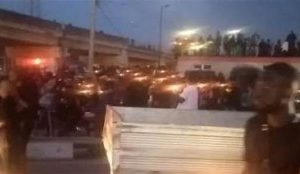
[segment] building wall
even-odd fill
[[[199,69],[194,66],[207,65],[211,66],[211,70],[212,70],[218,73],[221,72],[227,77],[229,76],[230,72],[234,67],[243,65],[247,65],[254,66],[259,68],[263,68],[263,66],[277,62],[285,62],[290,64],[294,66],[300,73],[300,57],[288,58],[283,57],[279,58],[269,57],[203,57],[185,56],[187,57],[182,57],[178,59],[177,65],[177,69],[182,75],[185,71],[190,70],[194,70]]]

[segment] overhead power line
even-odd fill
[[[101,10],[100,11],[109,23],[111,26],[119,35],[124,36],[122,31],[117,27],[106,13],[105,13],[104,9],[100,7]]]

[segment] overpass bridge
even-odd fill
[[[30,52],[34,52],[40,48],[56,48],[57,53],[51,55],[58,61],[63,61],[62,57],[70,56],[79,58],[83,61],[87,61],[89,42],[89,30],[84,28],[75,27],[75,26],[62,24],[55,21],[51,21],[18,13],[5,10],[0,10],[0,47],[6,50],[14,50],[14,48],[18,48],[18,54],[14,53],[12,55],[11,51],[6,51],[6,56],[10,58],[17,57],[14,55],[19,55],[30,47]],[[146,63],[152,64],[157,63],[159,56],[159,52],[152,49],[146,49],[137,47],[129,43],[129,39],[104,33],[105,32],[99,31],[95,35],[95,63],[100,63],[106,65],[112,65],[116,64],[131,65]],[[163,63],[173,62],[173,55],[164,53],[162,56]]]

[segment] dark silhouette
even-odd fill
[[[210,47],[207,47],[207,54],[208,56],[212,56],[214,53],[214,48],[213,50],[212,46],[208,46]],[[209,42],[213,42],[214,41],[212,35],[210,35],[208,36],[206,41]]]
[[[297,56],[300,56],[300,41],[298,41],[297,44],[297,49],[298,47],[297,52]]]
[[[266,49],[265,47],[266,51],[265,49],[266,52],[266,56],[271,56],[272,54],[272,45],[270,39],[268,39],[266,45]]]
[[[265,52],[266,48],[266,41],[265,43],[264,39],[262,39],[259,44],[258,47],[258,56],[262,57],[266,55],[266,50]]]
[[[278,57],[282,56],[282,45],[281,40],[278,40],[275,46],[274,47],[274,51],[273,55],[274,57]]]
[[[223,73],[220,72],[218,75],[217,80],[222,83],[227,81],[226,80],[226,79]]]
[[[287,36],[286,40],[288,43],[288,56],[294,56],[296,52],[295,42],[296,44],[297,37],[293,31],[292,30],[288,36]]]
[[[228,42],[228,46],[229,56],[234,56],[235,54],[234,50],[235,51],[234,49],[236,45],[236,40],[234,36],[231,36],[231,37]]]
[[[1,164],[7,164],[4,166],[9,174],[15,174],[13,173],[23,174],[25,171],[25,155],[23,151],[22,129],[21,122],[21,118],[18,111],[19,106],[18,101],[15,95],[15,92],[11,83],[7,78],[2,78],[0,81],[0,91],[1,103],[0,108],[1,128],[1,132],[4,136],[3,138],[7,144],[6,150],[6,154],[5,158],[5,162]]]
[[[203,44],[205,41],[203,37],[204,36],[200,36],[198,40],[199,44]],[[198,51],[198,55],[203,56],[204,52],[203,53],[203,49],[201,49]]]
[[[294,112],[288,109],[289,102],[288,100],[293,94],[292,85],[298,76],[298,72],[291,66],[285,63],[276,63],[265,67],[258,79],[254,89],[254,103],[256,111],[256,115],[248,120],[246,126],[244,139],[245,149],[245,169],[244,173],[253,174],[277,174],[281,173],[290,174],[298,174],[300,167],[299,163],[300,141],[300,123]]]
[[[199,38],[195,40],[196,39],[190,39],[186,40],[186,39],[181,40],[180,38],[176,38],[176,43],[181,42],[182,45],[174,45],[173,52],[176,56],[176,50],[182,50],[188,46],[190,42],[196,41],[200,44],[208,43],[208,42],[212,41],[209,46],[206,47],[206,49],[200,49],[191,54],[202,56],[204,55],[215,56],[220,56],[223,47],[225,57],[226,56],[253,56],[268,57],[272,56],[276,57],[281,56],[287,57],[288,56],[300,56],[300,44],[297,43],[297,36],[293,31],[286,37],[285,42],[281,42],[282,45],[280,47],[279,43],[275,44],[269,39],[267,40],[261,37],[256,33],[252,34],[250,37],[243,34],[245,33],[240,33],[236,35],[226,35],[222,36],[219,31],[217,31],[214,39],[210,34],[205,41],[204,36],[199,36]]]
[[[224,38],[223,42],[223,46],[225,53],[226,56],[230,56],[230,52],[229,39],[228,35],[225,35]]]
[[[244,56],[243,51],[241,50],[245,49],[242,47],[245,47],[244,38],[243,34],[239,33],[237,36],[236,49],[236,55],[239,56]]]
[[[134,107],[146,107],[148,103],[148,87],[144,84],[140,82],[131,82],[127,88],[126,91],[126,95],[124,104],[125,106]]]
[[[256,56],[257,55],[257,51],[258,41],[260,36],[256,33],[255,33],[251,36],[250,41],[250,50],[249,48],[250,54],[248,55],[252,56]]]
[[[222,37],[219,31],[218,30],[216,34],[215,45],[215,53],[218,57],[220,55],[220,51],[222,42]]]

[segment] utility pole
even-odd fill
[[[99,2],[99,0],[91,0],[92,4],[91,2],[92,7],[91,5],[90,23],[90,27],[89,44],[88,61],[88,72],[92,74],[93,72],[94,57],[95,39],[95,29],[96,21],[97,9],[96,5],[97,6]]]
[[[170,7],[170,5],[168,4],[161,6],[160,11],[160,17],[159,32],[159,55],[158,66],[162,65],[161,64],[162,54],[162,35],[163,19],[163,15],[164,9]]]
[[[31,16],[35,16],[40,17],[41,13],[40,1],[38,0],[29,0],[29,13]]]
[[[34,14],[34,0],[30,0],[29,12],[32,17]]]

